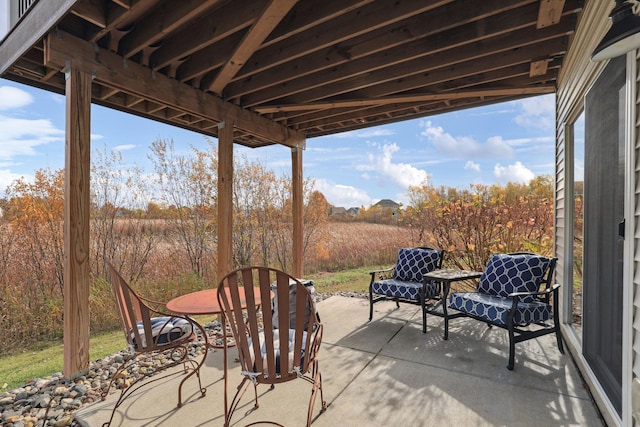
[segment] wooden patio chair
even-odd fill
[[[129,384],[123,387],[114,407],[109,420],[102,425],[107,427],[112,422],[115,412],[122,402],[135,390],[169,376],[183,373],[186,374],[178,386],[178,407],[182,407],[182,387],[185,381],[194,374],[197,376],[200,392],[204,398],[207,389],[202,387],[199,371],[207,356],[207,335],[203,327],[193,319],[183,315],[164,313],[158,309],[165,304],[144,298],[135,293],[110,262],[108,265],[110,280],[122,323],[124,333],[131,356],[118,369],[113,375],[108,387],[101,393],[103,401],[117,379],[126,378],[128,369],[145,356],[156,356],[164,354],[169,362],[144,375],[140,375]],[[191,348],[198,337],[198,331],[204,342],[204,350],[200,360],[191,356]],[[178,365],[182,365],[183,369],[169,370]]]
[[[222,312],[222,322],[227,324],[235,341],[241,368],[242,379],[231,402],[228,398],[228,348],[224,347],[225,427],[229,427],[234,412],[249,383],[253,384],[255,395],[255,408],[258,408],[257,385],[262,384],[274,385],[297,379],[303,379],[312,385],[307,414],[307,427],[311,424],[314,405],[319,390],[323,412],[327,406],[322,394],[322,381],[318,361],[318,355],[322,338],[323,326],[319,321],[310,291],[298,280],[281,271],[271,268],[254,266],[238,269],[226,275],[220,282],[218,289],[218,299]],[[277,296],[277,306],[273,307],[267,302],[272,300],[272,296]],[[256,306],[255,301],[257,295],[261,296],[261,308]],[[246,300],[242,301],[239,289],[244,290]],[[226,341],[227,328],[223,328],[223,334]],[[268,424],[281,425],[273,421]]]

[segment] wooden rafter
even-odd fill
[[[222,67],[208,88],[211,91],[217,94],[221,94],[222,90],[244,65],[248,59],[253,53],[264,41],[273,30],[297,2],[297,0],[271,0],[267,7],[238,45],[231,57]]]
[[[304,140],[304,136],[294,137],[296,132],[218,98],[187,86],[181,85],[174,80],[134,63],[123,63],[122,58],[106,50],[96,51],[93,45],[66,33],[50,33],[45,40],[45,62],[48,66],[62,69],[68,61],[78,62],[85,71],[94,74],[95,80],[123,92],[150,99],[162,104],[175,106],[194,115],[216,121],[227,115],[232,116],[237,127],[251,133],[265,138],[275,143],[281,143]]]
[[[216,121],[224,106],[231,106],[269,129],[277,129],[274,134],[234,128],[235,141],[254,148],[287,139],[283,131],[299,133],[299,137],[351,129],[359,126],[418,116],[528,94],[471,96],[478,92],[513,88],[541,92],[553,87],[584,0],[437,0],[411,1],[379,0],[183,0],[67,0],[70,7],[47,31],[71,36],[92,45],[103,72],[92,83],[93,102],[217,137]],[[1,68],[12,61],[12,51],[23,52],[2,75],[17,81],[61,92],[65,91],[59,64],[45,63],[41,29],[50,25],[46,15],[58,13],[48,2],[36,2],[29,14],[0,47]],[[120,70],[136,69],[138,86],[124,88],[118,81]],[[227,102],[204,112],[200,101],[208,97]],[[281,2],[286,5],[269,24],[265,11]],[[42,21],[30,28],[32,39],[23,30],[35,15]],[[158,79],[167,93],[159,94],[149,89]],[[102,62],[105,50],[114,54],[106,68]],[[221,96],[207,93],[213,87]],[[180,91],[188,93],[186,102]],[[14,40],[21,35],[19,46]]]

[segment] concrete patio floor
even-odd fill
[[[417,307],[404,304],[398,310],[392,301],[375,304],[373,322],[368,322],[368,300],[334,296],[319,303],[318,310],[325,327],[320,359],[325,399],[330,407],[321,414],[319,398],[316,402],[313,426],[457,426],[604,426],[603,422],[585,387],[569,354],[561,355],[557,349],[554,337],[549,335],[517,345],[515,370],[506,370],[508,346],[506,331],[468,319],[456,319],[451,322],[448,342],[442,339],[443,323],[441,318],[429,315],[427,334],[421,333],[421,316]],[[183,389],[184,406],[176,408],[178,375],[138,390],[123,403],[114,416],[112,426],[221,426],[223,422],[223,350],[209,352],[202,374],[207,393],[203,399],[197,392],[197,380],[189,379]],[[297,380],[270,390],[266,385],[258,388],[260,408],[253,410],[252,387],[247,390],[233,419],[233,426],[243,426],[259,420],[274,421],[286,426],[305,425],[310,383]],[[88,427],[101,426],[109,417],[116,395],[112,393],[107,400],[82,409],[75,414],[80,425]],[[234,392],[241,379],[238,362],[231,362],[230,392]],[[233,349],[230,354],[232,361],[235,357]]]

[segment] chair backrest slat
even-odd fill
[[[143,343],[137,326],[139,321],[143,318],[140,301],[136,294],[130,288],[119,273],[112,264],[108,263],[109,271],[113,290],[119,310],[125,336],[129,345],[137,351],[143,350]],[[151,336],[151,327],[147,324],[143,325],[146,336]]]
[[[151,321],[152,315],[150,309],[127,283],[124,279],[109,261],[107,264],[109,270],[110,280],[112,288],[120,314],[124,334],[128,344],[137,353],[154,350],[158,345],[159,334],[154,339]],[[142,325],[142,332],[141,334],[138,325]]]
[[[309,369],[314,352],[311,348],[312,336],[321,326],[318,321],[312,297],[309,291],[300,281],[281,271],[266,267],[246,267],[230,273],[222,279],[218,288],[218,295],[224,315],[229,324],[236,343],[243,371],[255,373],[254,377],[256,381],[271,384],[286,381],[297,377],[298,365],[303,373]],[[237,289],[241,287],[244,291],[244,301]],[[261,307],[255,305],[259,294]],[[257,315],[260,308],[262,316]],[[308,323],[306,331],[304,323]],[[305,315],[311,310],[310,316]],[[274,319],[276,312],[278,319]]]

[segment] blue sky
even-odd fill
[[[331,204],[344,207],[363,206],[367,207],[381,199],[390,199],[407,204],[407,187],[429,180],[430,184],[464,188],[473,183],[490,184],[503,184],[509,181],[527,182],[537,175],[552,175],[554,167],[554,95],[546,95],[439,115],[330,136],[308,139],[303,158],[305,178],[315,178],[317,189],[323,193]],[[59,169],[64,167],[64,140],[65,100],[63,96],[0,79],[0,194],[18,177],[32,178],[35,171],[44,168]],[[187,149],[191,145],[204,150],[207,145],[205,136],[94,105],[91,112],[92,150],[104,148],[121,151],[125,163],[136,164],[151,174],[152,168],[147,158],[150,144],[157,139],[173,139],[176,145]],[[280,146],[251,149],[237,146],[236,155],[244,154],[250,159],[258,159],[278,174],[290,175],[290,149]]]

